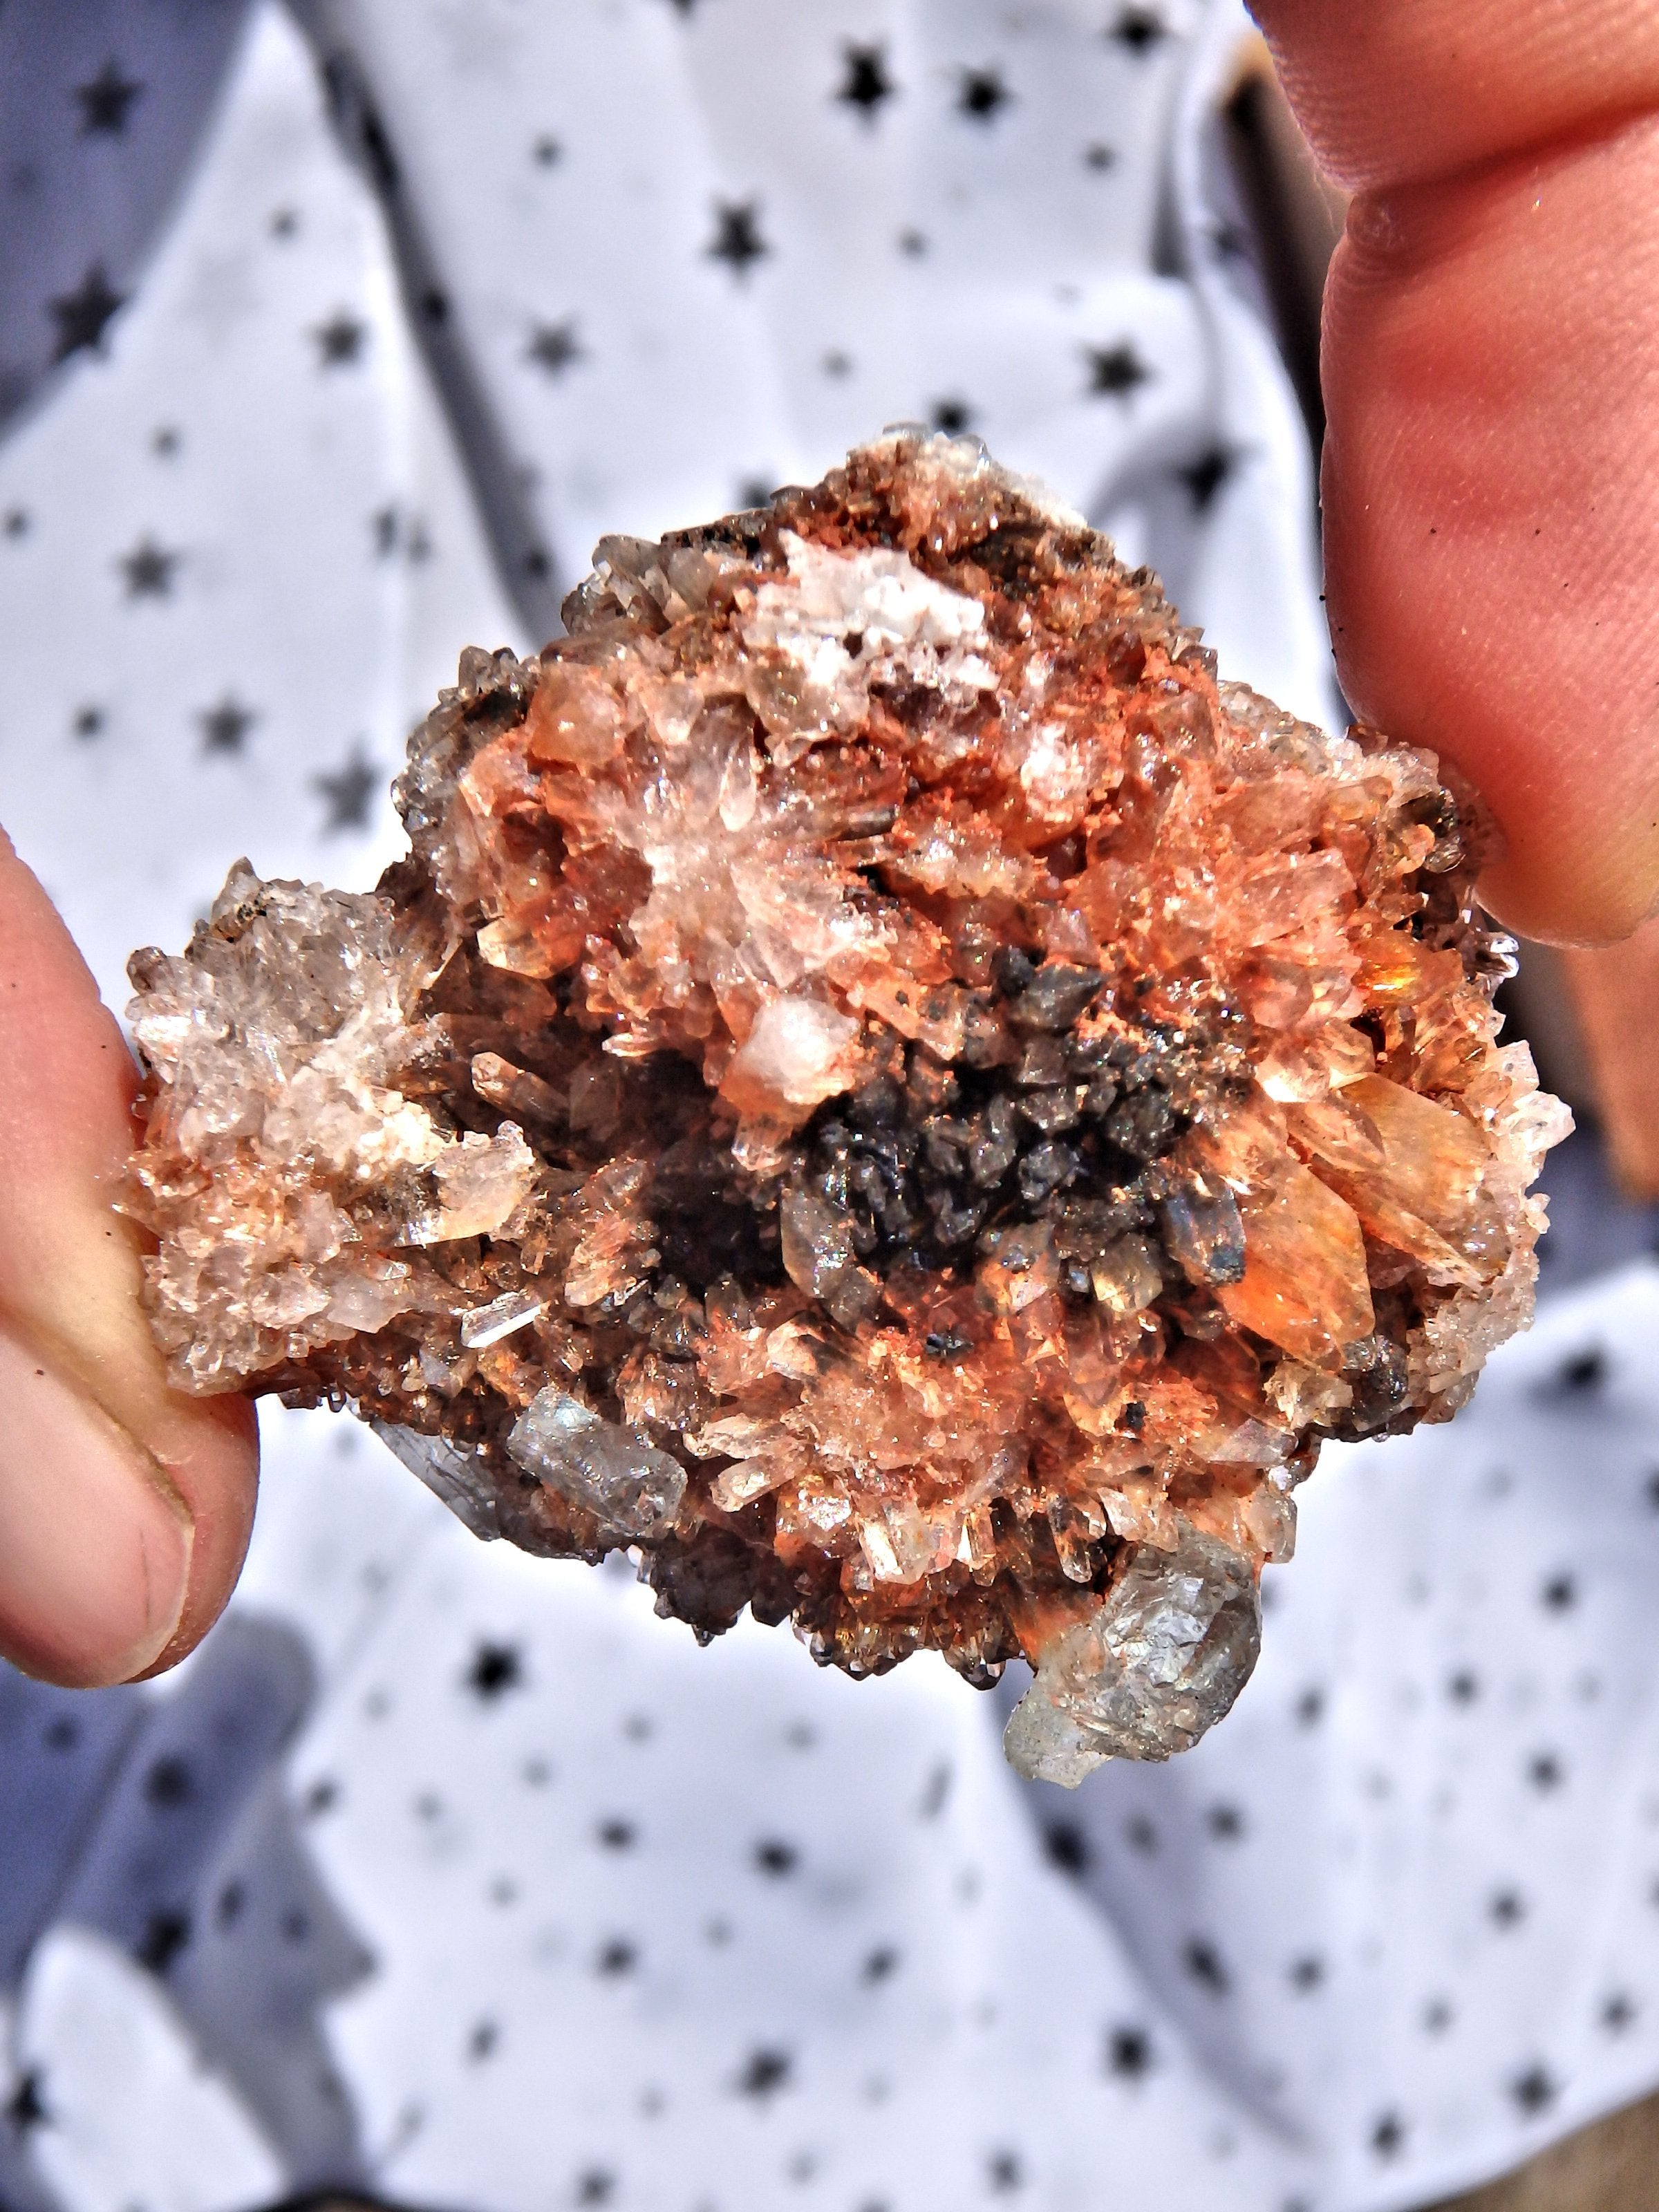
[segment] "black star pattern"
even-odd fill
[[[1505,1888],[1494,1893],[1488,1904],[1488,1915],[1495,1925],[1502,1929],[1516,1926],[1525,1917],[1527,1903],[1520,1893],[1511,1888]]]
[[[380,785],[381,771],[364,756],[359,744],[340,769],[311,777],[311,787],[324,799],[327,811],[322,830],[325,835],[351,830],[363,830],[368,826],[373,799]]]
[[[840,101],[857,108],[866,121],[873,121],[884,102],[893,96],[896,89],[887,72],[884,50],[881,45],[862,46],[848,43],[844,49],[846,76],[835,96]]]
[[[111,320],[125,303],[128,295],[116,291],[111,285],[102,263],[91,264],[76,291],[52,298],[47,304],[58,327],[53,361],[58,363],[79,351],[90,350],[101,356],[105,351],[105,333]]]
[[[775,2047],[759,2047],[750,2054],[737,2083],[738,2093],[762,2101],[787,2086],[793,2071],[793,2060],[788,2051]]]
[[[900,1954],[894,1947],[883,1945],[868,1954],[861,1969],[860,1978],[866,1984],[875,1984],[890,1978],[897,1968]]]
[[[516,1646],[485,1641],[478,1645],[468,1671],[466,1686],[483,1701],[490,1702],[521,1684],[523,1678],[522,1655]]]
[[[1565,1396],[1587,1396],[1600,1392],[1607,1380],[1609,1364],[1606,1351],[1599,1346],[1590,1346],[1571,1356],[1563,1363],[1553,1380],[1555,1392]]]
[[[1084,150],[1083,160],[1085,167],[1097,173],[1103,173],[1115,167],[1118,157],[1115,149],[1103,140],[1091,143]]]
[[[780,1839],[765,1839],[757,1844],[753,1850],[754,1863],[760,1872],[774,1879],[781,1879],[793,1872],[798,1863],[798,1851],[793,1844]]]
[[[1205,1938],[1196,1937],[1188,1941],[1182,1952],[1182,1963],[1192,1978],[1212,1994],[1218,1996],[1226,1993],[1230,1986],[1230,1977],[1218,1951],[1212,1942]]]
[[[1510,2093],[1523,2116],[1534,2117],[1547,2110],[1555,2100],[1559,2094],[1558,2085],[1542,2064],[1534,2064],[1515,2077],[1510,2085]]]
[[[157,428],[150,440],[151,450],[158,458],[171,459],[178,455],[181,444],[180,433],[175,426],[164,425]]]
[[[961,72],[957,106],[959,112],[974,120],[988,125],[1012,97],[996,67],[977,70],[965,70]]]
[[[1627,1992],[1619,1991],[1611,1994],[1604,1999],[1599,2011],[1599,2023],[1605,2032],[1614,2034],[1622,2033],[1632,2026],[1636,2017],[1638,2008],[1634,2000]]]
[[[78,1723],[66,1716],[55,1718],[44,1731],[43,1741],[48,1749],[56,1752],[67,1752],[76,1747],[81,1739]]]
[[[1370,2137],[1370,2147],[1375,2155],[1385,2160],[1396,2156],[1403,2147],[1406,2132],[1405,2122],[1397,2112],[1390,2111],[1382,2114],[1373,2124]]]
[[[957,397],[948,397],[934,402],[930,411],[933,426],[937,430],[952,436],[959,434],[967,429],[972,419],[972,410],[965,401]]]
[[[188,1802],[193,1794],[194,1782],[189,1765],[182,1758],[169,1754],[155,1760],[145,1777],[143,1792],[148,1802],[159,1809],[173,1809]]]
[[[237,755],[243,750],[246,736],[257,718],[252,711],[244,707],[228,692],[216,706],[201,713],[198,717],[203,733],[203,750],[207,754]]]
[[[1479,1695],[1480,1686],[1478,1677],[1471,1671],[1466,1668],[1460,1670],[1449,1679],[1446,1693],[1455,1704],[1471,1705]]]
[[[1307,1954],[1293,1961],[1289,1970],[1289,1978],[1293,1988],[1299,1993],[1308,1993],[1321,1986],[1325,1979],[1326,1971],[1325,1961],[1316,1954]]]
[[[1249,239],[1243,228],[1235,223],[1223,222],[1215,226],[1209,234],[1209,241],[1215,260],[1224,264],[1231,263],[1248,258]]]
[[[281,208],[272,211],[268,226],[270,235],[276,240],[285,241],[296,235],[299,228],[299,220],[296,211],[289,208]]]
[[[481,2062],[493,2054],[498,2045],[500,2033],[498,2024],[487,2017],[476,2023],[470,2033],[467,2047],[467,2057],[474,2063]]]
[[[584,2171],[577,2179],[576,2201],[579,2205],[603,2205],[610,2201],[615,2191],[616,2177],[605,2168],[592,2168]],[[688,12],[688,0],[676,0],[683,12]]]
[[[1138,56],[1149,52],[1170,34],[1158,12],[1149,9],[1132,6],[1122,10],[1107,34],[1109,40]]]
[[[5,2117],[15,2132],[21,2136],[32,2129],[50,2123],[51,2115],[44,2099],[42,2077],[38,2069],[29,2069],[23,2073],[4,2109]]]
[[[918,1816],[924,1820],[936,1819],[942,1811],[948,1799],[953,1778],[952,1769],[949,1762],[940,1762],[931,1770],[918,1807]]]
[[[340,1802],[341,1791],[339,1784],[331,1777],[324,1777],[313,1783],[305,1793],[301,1804],[302,1818],[312,1820],[331,1809]]]
[[[602,1947],[596,1959],[595,1970],[602,1978],[619,1978],[631,1972],[638,1960],[635,1944],[624,1938],[612,1938]]]
[[[759,230],[759,201],[750,199],[738,202],[715,201],[716,234],[707,250],[707,257],[726,263],[737,280],[745,280],[751,264],[772,251]]]
[[[75,736],[82,740],[92,738],[101,733],[105,725],[105,711],[96,705],[88,704],[78,708],[73,719],[71,726]]]
[[[219,1926],[224,1929],[233,1926],[240,1917],[246,1900],[246,1890],[240,1881],[232,1880],[222,1885],[216,1902],[215,1917]]]
[[[8,510],[0,520],[0,529],[9,539],[19,539],[27,535],[30,526],[30,518],[26,509],[15,507]]]
[[[1648,1503],[1652,1509],[1659,1511],[1659,1468],[1650,1472],[1647,1476],[1645,1488]]]
[[[1450,2026],[1454,2018],[1453,2008],[1444,1998],[1437,1998],[1431,2001],[1425,2008],[1423,2015],[1423,2027],[1425,2033],[1437,2035],[1444,2033]]]
[[[346,310],[337,310],[326,322],[315,327],[311,334],[319,349],[319,366],[325,369],[355,364],[360,360],[368,335],[367,326]]]
[[[82,110],[81,136],[124,137],[130,112],[146,88],[142,82],[125,76],[115,59],[106,60],[95,77],[73,89],[73,96]]]
[[[1107,2071],[1121,2079],[1139,2080],[1149,2072],[1154,2063],[1154,2050],[1149,2033],[1139,2026],[1117,2026],[1109,2031],[1106,2040],[1104,2062]]]
[[[1206,1825],[1212,1836],[1221,1841],[1237,1841],[1243,1835],[1244,1820],[1241,1808],[1230,1803],[1221,1803],[1212,1808],[1206,1815]]]
[[[1194,513],[1201,515],[1209,513],[1223,487],[1231,480],[1236,470],[1238,456],[1231,449],[1215,444],[1188,464],[1173,471],[1186,487]]]
[[[1577,1585],[1571,1575],[1564,1571],[1556,1573],[1544,1584],[1540,1592],[1540,1602],[1547,1610],[1556,1613],[1564,1613],[1571,1609],[1578,1601]]]
[[[548,134],[543,134],[535,140],[532,149],[532,158],[537,165],[544,168],[556,166],[562,156],[562,147],[558,140]]]
[[[999,2149],[990,2154],[986,2163],[987,2188],[994,2194],[1012,2193],[1024,2186],[1024,2176],[1023,2164],[1018,2154],[1011,2149]]]
[[[584,356],[574,319],[559,323],[537,325],[526,347],[526,358],[550,376],[560,376]]]
[[[1529,1762],[1527,1771],[1529,1784],[1542,1795],[1561,1787],[1565,1778],[1564,1768],[1559,1756],[1553,1753],[1546,1752],[1534,1755]]]
[[[173,573],[182,556],[162,549],[147,534],[131,551],[118,562],[125,576],[127,599],[135,599],[148,598],[165,599],[172,595]]]
[[[182,1911],[163,1909],[150,1912],[135,1953],[138,1962],[157,1976],[165,1975],[175,1958],[187,1947],[192,1929],[189,1914]]]
[[[1158,1845],[1158,1831],[1150,1818],[1143,1814],[1135,1814],[1126,1820],[1124,1826],[1125,1838],[1131,1848],[1142,1856],[1152,1856],[1157,1851]]]
[[[613,1817],[601,1823],[598,1830],[598,1839],[602,1848],[619,1851],[631,1848],[636,1840],[636,1832],[632,1823],[623,1819]]]
[[[1090,1866],[1091,1856],[1086,1837],[1080,1826],[1070,1820],[1056,1819],[1046,1824],[1043,1832],[1044,1850],[1049,1863],[1070,1875],[1079,1876],[1085,1873]]]
[[[908,258],[919,258],[926,254],[928,249],[928,240],[925,234],[913,227],[905,229],[898,234],[897,242],[898,250]]]
[[[1325,1709],[1325,1693],[1321,1687],[1315,1686],[1304,1690],[1297,1698],[1293,1711],[1297,1724],[1304,1729],[1314,1727],[1322,1718]]]
[[[278,1924],[282,1935],[286,1942],[297,1945],[307,1941],[311,1932],[311,1921],[304,1910],[297,1906],[289,1906],[281,1915]]]
[[[840,349],[832,349],[823,356],[820,365],[823,374],[837,380],[842,379],[852,374],[854,364],[851,356]]]

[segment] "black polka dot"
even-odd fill
[[[1105,2070],[1119,2079],[1139,2080],[1152,2069],[1155,2055],[1152,2039],[1147,2030],[1138,2025],[1117,2025],[1107,2031],[1104,2057]]]
[[[1069,1875],[1079,1876],[1088,1870],[1092,1856],[1086,1836],[1077,1822],[1057,1818],[1046,1823],[1042,1833],[1045,1852],[1050,1863]]]
[[[1379,2159],[1389,2160],[1399,2155],[1405,2145],[1407,2129],[1403,2118],[1397,2112],[1390,2110],[1378,2116],[1370,2129],[1369,2142],[1371,2151]]]
[[[144,1778],[143,1792],[148,1802],[159,1808],[171,1809],[187,1802],[194,1793],[193,1776],[187,1762],[182,1757],[169,1754],[158,1759],[151,1765]]]
[[[762,2101],[787,2087],[793,2075],[793,2063],[791,2053],[779,2046],[761,2046],[750,2052],[737,2081],[738,2094]]]
[[[1192,1979],[1212,1994],[1218,1996],[1225,1994],[1231,1986],[1231,1978],[1217,1947],[1208,1938],[1194,1937],[1188,1942],[1182,1953],[1182,1966]]]
[[[1509,2093],[1522,2115],[1530,2118],[1540,2114],[1554,2103],[1559,2094],[1559,2087],[1545,2066],[1535,2063],[1514,2077],[1509,2084]]]
[[[191,1931],[191,1914],[181,1909],[159,1909],[149,1913],[134,1953],[140,1963],[156,1975],[164,1975],[178,1955],[189,1945]]]

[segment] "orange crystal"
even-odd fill
[[[1375,1436],[1455,1411],[1492,1346],[1528,1320],[1542,1204],[1526,1193],[1565,1112],[1539,1094],[1525,1046],[1498,1047],[1491,993],[1510,956],[1474,902],[1479,819],[1430,757],[1363,730],[1333,738],[1227,683],[1146,573],[969,441],[901,432],[855,453],[822,484],[660,543],[608,538],[538,659],[473,652],[411,745],[397,793],[413,849],[366,897],[259,880],[241,863],[184,957],[133,960],[147,1127],[125,1203],[158,1238],[147,1290],[155,1328],[180,1385],[350,1404],[478,1530],[556,1556],[634,1547],[661,1610],[711,1637],[739,1615],[793,1620],[817,1658],[866,1674],[930,1647],[981,1686],[1021,1654],[1038,1670],[1008,1736],[1022,1770],[1071,1783],[1106,1755],[1167,1756],[1225,1711],[1255,1660],[1260,1566],[1292,1549],[1294,1498],[1324,1436]]]

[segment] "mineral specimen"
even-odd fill
[[[1291,1553],[1295,1489],[1326,1436],[1372,1437],[1452,1413],[1494,1344],[1528,1320],[1542,1204],[1525,1194],[1565,1111],[1539,1094],[1525,1046],[1498,1047],[1492,992],[1510,956],[1474,903],[1479,817],[1428,757],[1362,730],[1334,738],[1226,683],[1148,574],[969,441],[896,432],[764,508],[652,542],[609,538],[539,659],[474,651],[412,744],[397,793],[413,850],[366,896],[258,879],[240,863],[184,957],[133,960],[147,1127],[125,1203],[157,1237],[148,1286],[154,1325],[179,1385],[351,1405],[477,1530],[555,1556],[634,1548],[661,1610],[710,1638],[740,1614],[794,1621],[817,1658],[863,1675],[929,1647],[981,1686],[1023,1654],[1037,1672],[1006,1739],[1021,1769],[1071,1784],[1105,1756],[1166,1757],[1224,1713],[1255,1662],[1261,1565]]]

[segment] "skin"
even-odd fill
[[[1323,465],[1328,598],[1340,678],[1358,715],[1452,759],[1486,797],[1508,847],[1481,886],[1495,912],[1523,934],[1555,942],[1602,944],[1625,935],[1654,909],[1659,885],[1659,9],[1648,0],[1387,0],[1384,5],[1258,0],[1256,10],[1295,109],[1326,170],[1356,195],[1327,288],[1322,371],[1329,426]]]
[[[1486,795],[1507,842],[1483,886],[1498,913],[1534,938],[1606,943],[1632,930],[1659,902],[1659,4],[1622,0],[1259,0],[1258,14],[1301,120],[1329,173],[1356,194],[1327,296],[1324,373],[1329,428],[1324,465],[1328,587],[1340,678],[1360,715],[1451,759]],[[107,1683],[166,1668],[193,1647],[228,1598],[248,1540],[257,1474],[252,1413],[240,1400],[190,1401],[168,1391],[138,1304],[142,1240],[109,1206],[131,1134],[132,1063],[50,902],[0,833],[0,1650],[33,1674],[71,1684]]]

